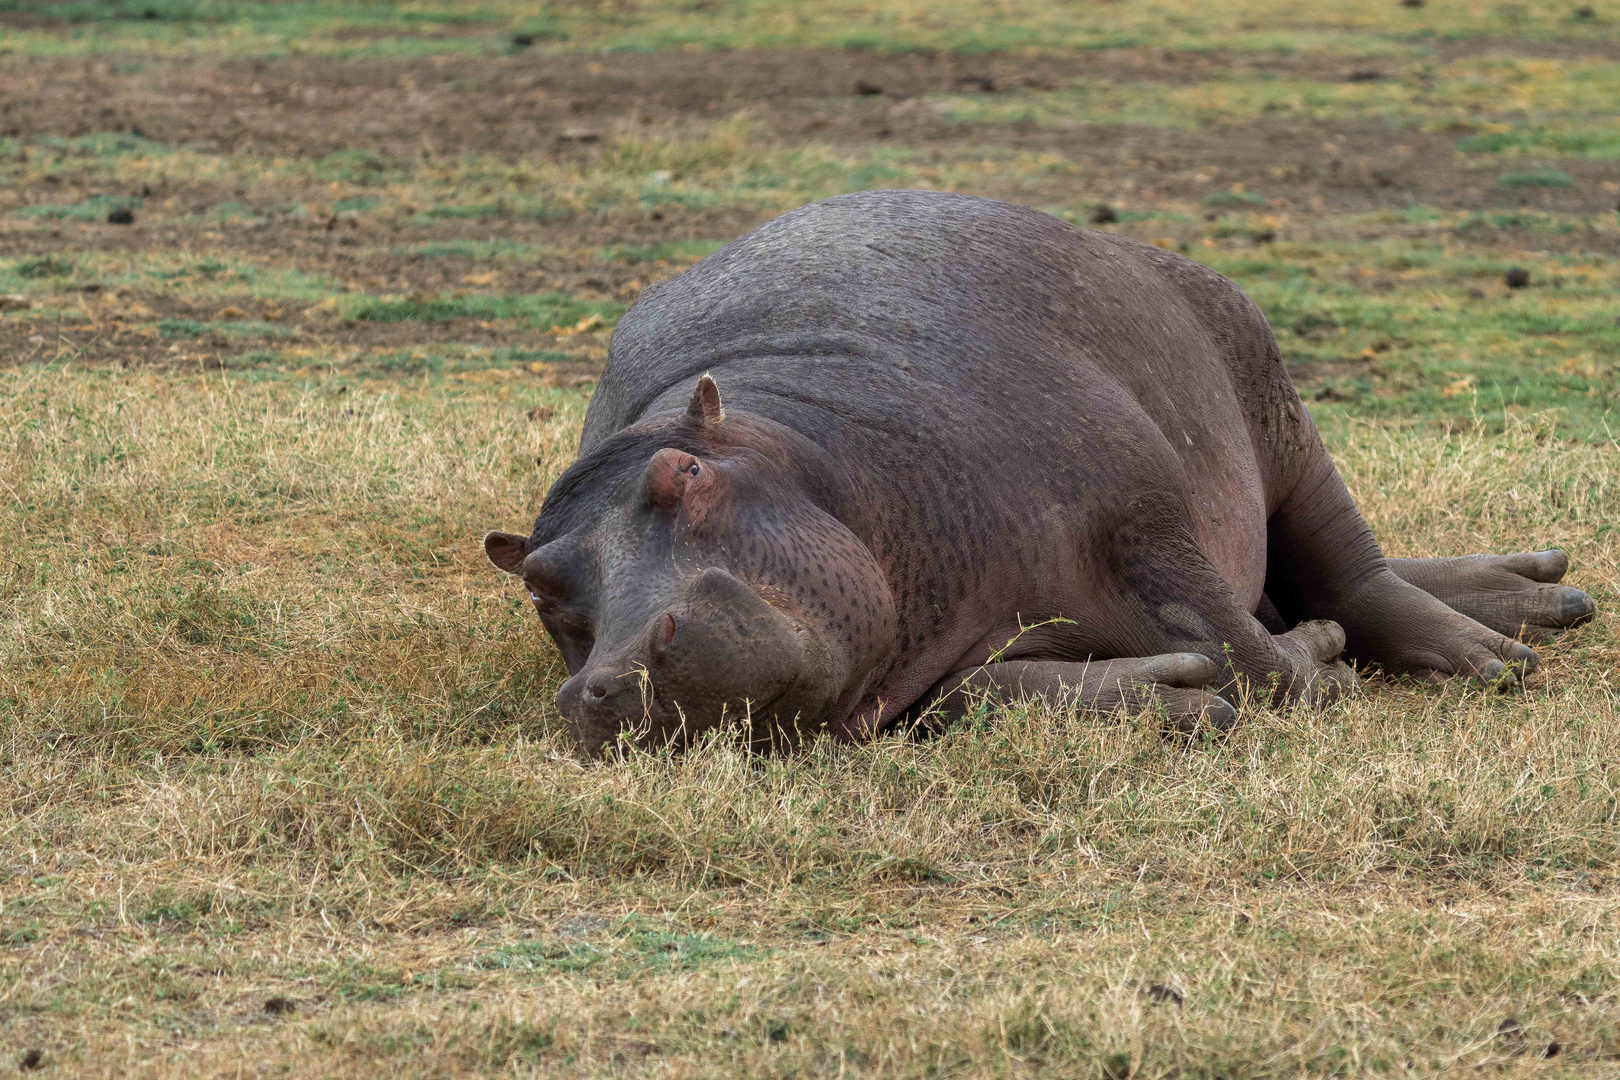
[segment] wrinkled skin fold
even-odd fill
[[[984,698],[1033,697],[1102,710],[1158,708],[1173,729],[1230,726],[1242,695],[1316,704],[1354,691],[1356,663],[1430,679],[1512,680],[1539,662],[1531,646],[1593,617],[1592,599],[1561,581],[1568,564],[1561,551],[1416,560],[1387,559],[1356,509],[1287,375],[1265,317],[1235,284],[1185,257],[1005,203],[946,193],[894,191],[843,196],[786,213],[646,293],[617,326],[608,364],[587,412],[578,459],[553,486],[530,535],[491,532],[484,543],[493,564],[521,578],[569,670],[557,706],[592,752],[622,737],[679,746],[720,725],[763,745],[784,745],[818,732],[853,741],[905,722],[945,725]]]

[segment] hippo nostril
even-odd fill
[[[605,697],[607,693],[607,687],[599,683],[592,683],[587,685],[587,690],[590,696],[597,699]]]

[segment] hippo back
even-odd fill
[[[797,209],[750,232],[669,281],[650,288],[617,325],[607,368],[588,409],[581,451],[646,415],[682,407],[695,377],[712,370],[727,401],[783,420],[814,438],[829,418],[814,415],[829,406],[843,418],[905,427],[906,406],[941,391],[997,409],[1011,378],[1055,390],[1078,374],[1073,359],[1078,353],[1120,368],[1121,352],[1138,353],[1163,376],[1185,359],[1164,351],[1165,340],[1209,337],[1187,301],[1186,290],[1241,295],[1230,283],[1195,263],[1117,236],[1082,230],[1034,209],[967,195],[923,191],[878,191],[838,197]],[[1142,319],[1159,323],[1145,334]],[[1141,370],[1134,354],[1125,368]]]

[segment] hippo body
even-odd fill
[[[522,574],[571,671],[558,703],[593,747],[632,727],[645,739],[685,739],[727,717],[768,718],[773,736],[819,730],[858,739],[925,712],[955,716],[970,689],[1045,695],[1107,708],[1156,700],[1176,724],[1232,721],[1231,695],[1246,685],[1280,698],[1319,700],[1348,691],[1356,677],[1339,655],[1431,676],[1507,677],[1537,662],[1516,632],[1545,637],[1592,614],[1586,594],[1557,585],[1566,563],[1559,552],[1453,560],[1387,560],[1354,507],[1289,379],[1265,317],[1237,285],[1185,257],[1003,202],[943,192],[886,191],[843,196],[801,208],[764,225],[646,293],[616,327],[607,368],[587,410],[578,460],[553,486],[530,537],[493,533],[485,544],[496,564]]]

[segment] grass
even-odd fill
[[[1505,172],[1496,179],[1500,186],[1512,188],[1539,187],[1568,187],[1573,181],[1567,173],[1550,169]]]
[[[948,3],[295,4],[80,1],[1,5],[8,132],[0,142],[0,1062],[37,1060],[43,1075],[1088,1076],[1603,1075],[1620,1053],[1620,864],[1613,606],[1620,597],[1620,473],[1613,433],[1620,331],[1613,12],[1576,17],[1574,4],[1174,2],[1088,5]],[[751,758],[726,743],[593,765],[577,759],[553,705],[563,666],[519,594],[481,555],[484,530],[524,528],[572,455],[614,321],[638,295],[761,220],[809,200],[879,185],[970,190],[1019,201],[1187,253],[1237,280],[1258,300],[1357,500],[1393,555],[1564,547],[1601,617],[1543,651],[1542,672],[1509,694],[1372,679],[1358,698],[1318,712],[1250,708],[1230,738],[1179,745],[1144,718],[1000,707],[940,737]],[[963,93],[962,74],[994,75],[995,91]]]
[[[79,203],[69,205],[51,204],[35,204],[25,209],[24,213],[52,219],[71,219],[81,221],[103,220],[111,212],[118,209],[127,209],[138,205],[139,200],[125,200],[97,196]]]
[[[510,589],[481,565],[480,530],[521,521],[570,455],[584,400],[580,391],[465,389],[240,377],[40,368],[5,375],[0,457],[7,465],[3,771],[11,879],[5,893],[5,1026],[65,1070],[92,1069],[141,1032],[145,1071],[229,1071],[241,1053],[312,1075],[389,1068],[411,1075],[507,1068],[705,1071],[717,1061],[748,1076],[848,1068],[872,1074],[1241,1071],[1250,1076],[1326,1071],[1337,1061],[1434,1072],[1459,1064],[1539,1068],[1555,1042],[1562,1062],[1589,1063],[1616,1052],[1612,953],[1616,707],[1603,679],[1620,653],[1608,628],[1589,629],[1548,651],[1545,674],[1514,695],[1384,684],[1327,712],[1252,712],[1232,739],[1189,748],[1164,741],[1150,724],[1026,708],[1001,710],[944,737],[756,759],[720,742],[678,758],[638,753],[618,765],[585,766],[571,755],[551,702],[561,666]],[[1400,555],[1563,544],[1604,606],[1620,593],[1620,484],[1612,444],[1570,444],[1545,422],[1444,434],[1348,423],[1333,446],[1363,509]]]
[[[575,208],[556,223],[613,222],[622,230],[656,212],[708,214],[721,207],[765,216],[815,198],[876,185],[989,190],[1086,223],[1094,201],[1054,202],[1042,197],[1085,185],[1095,169],[1077,156],[964,143],[947,152],[877,147],[851,154],[826,145],[772,145],[751,122],[727,121],[685,136],[628,135],[609,151],[575,162],[510,163],[464,158],[447,166],[397,165],[385,196],[346,196],[343,181],[312,181],[299,165],[201,154],[155,182],[202,187],[234,173],[263,192],[249,209],[278,230],[329,220],[341,204],[360,217],[338,228],[360,259],[431,259],[466,269],[428,290],[398,274],[316,273],[263,255],[88,252],[72,257],[53,250],[0,261],[0,287],[39,298],[42,309],[93,308],[81,298],[86,287],[137,300],[128,310],[163,337],[248,334],[210,317],[232,305],[247,314],[307,312],[340,319],[433,326],[461,321],[505,326],[508,333],[571,327],[596,314],[608,328],[643,284],[685,266],[720,243],[711,239],[592,246],[578,251],[513,239],[421,239],[437,220],[456,220],[457,197],[495,185],[551,191],[538,199]],[[1609,250],[1620,226],[1612,210],[1494,212],[1417,203],[1398,213],[1321,215],[1294,190],[1297,180],[1266,177],[1266,187],[1223,186],[1120,211],[1120,230],[1193,253],[1251,289],[1279,324],[1294,326],[1314,312],[1334,311],[1334,331],[1284,337],[1300,374],[1337,370],[1322,400],[1329,410],[1342,401],[1384,416],[1441,415],[1460,423],[1483,411],[1497,425],[1510,411],[1560,409],[1571,432],[1601,438],[1614,398],[1616,262]],[[542,267],[559,262],[611,267],[585,297],[558,292]],[[1568,172],[1543,170],[1496,173],[1491,179],[1502,190],[1534,192],[1570,186]],[[534,218],[516,199],[490,201],[489,227],[506,234]],[[139,176],[150,158],[85,157],[85,180],[127,166]],[[1506,268],[1529,267],[1537,287],[1520,295],[1496,289]],[[656,164],[677,178],[647,190],[639,179]],[[62,183],[78,159],[50,159],[41,166]],[[142,209],[154,227],[195,218]],[[1465,378],[1481,392],[1464,400],[1445,392]],[[185,312],[154,309],[153,297],[189,304]],[[16,211],[19,222],[38,216],[32,204]],[[18,181],[38,180],[39,171],[22,171]]]
[[[574,324],[593,315],[603,318],[615,318],[623,309],[616,305],[600,307],[580,303],[564,295],[554,293],[519,297],[483,296],[408,298],[354,298],[342,306],[342,312],[347,318],[376,322],[396,322],[417,321],[440,323],[466,318],[491,319],[520,319],[537,328]]]
[[[1538,42],[1603,43],[1611,31],[1608,18],[1581,18],[1562,0],[1533,0],[1508,6],[1441,0],[1393,11],[1382,0],[1350,0],[1326,10],[1290,0],[1223,0],[1213,3],[1167,0],[1158,4],[1105,7],[1027,4],[1015,10],[984,0],[951,0],[923,5],[903,0],[839,0],[810,8],[778,0],[647,0],[615,6],[519,4],[509,0],[483,0],[479,3],[244,3],[232,0],[88,0],[44,7],[8,0],[8,10],[35,16],[13,33],[19,47],[44,56],[87,52],[167,55],[222,51],[243,54],[295,51],[344,57],[458,52],[484,54],[567,48],[636,51],[682,48],[831,48],[893,51],[946,50],[970,54],[1019,49],[1099,49],[1147,45],[1192,51],[1223,49],[1285,51],[1326,46],[1353,53],[1419,50],[1437,43],[1511,36]]]

